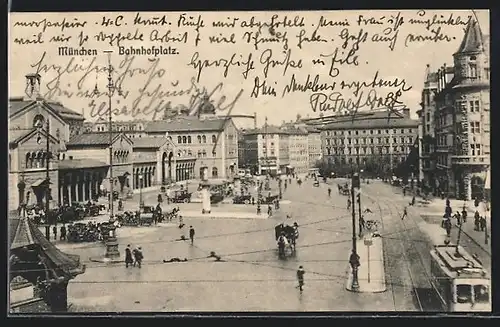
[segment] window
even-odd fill
[[[206,150],[203,150],[202,155],[202,157],[207,157],[207,155]]]
[[[470,77],[473,78],[477,78],[477,65],[475,64],[470,64],[469,69],[470,67]]]
[[[270,153],[271,155],[272,156],[276,155],[275,154],[274,148],[273,150],[272,148],[270,152],[272,153]]]
[[[404,137],[401,137],[400,139],[400,143],[404,143],[405,141]]]
[[[404,134],[404,129],[401,129],[400,133],[401,131],[401,134]]]
[[[471,133],[475,134],[480,133],[480,122],[471,122],[470,125],[470,133]]]
[[[386,134],[389,134],[389,130],[387,128],[385,131]]]
[[[411,133],[413,132],[412,129],[408,129],[408,133],[412,134]]]
[[[397,143],[397,138],[394,137],[393,139],[393,143]]]
[[[178,144],[182,143],[182,137],[180,136],[179,135],[177,139],[178,143]]]
[[[182,138],[182,143],[185,144],[187,143],[187,138],[188,137],[184,136]]]
[[[349,129],[348,134],[349,135],[351,135],[351,131]]]
[[[216,157],[216,153],[217,154],[215,150],[213,150],[212,153],[213,157]]]
[[[191,136],[188,136],[188,144],[191,144]]]
[[[201,143],[201,136],[199,135],[198,134],[197,139],[198,143]]]
[[[218,169],[215,167],[213,167],[212,170],[212,177],[217,178],[218,176]]]
[[[198,150],[197,157],[200,158],[202,157],[202,153],[201,150]]]
[[[471,285],[463,284],[457,284],[456,287],[457,303],[471,303],[472,301],[472,289]]]
[[[385,138],[385,143],[388,144],[390,143],[390,138],[388,137]]]
[[[216,143],[217,139],[216,135],[212,135],[212,143]]]
[[[351,139],[348,139],[348,144],[351,144]]]
[[[413,138],[412,137],[408,137],[408,141],[410,144],[413,143]]]
[[[381,130],[377,130],[377,134],[381,134]]]
[[[359,140],[358,142],[358,139],[355,139],[355,144],[358,144]]]
[[[489,293],[488,286],[486,285],[474,285],[473,288],[475,303],[488,303],[489,301]]]
[[[355,134],[356,135],[358,135],[358,131],[356,129]]]
[[[205,143],[206,143],[206,137],[204,134],[202,137],[202,142]]]
[[[373,134],[373,130],[370,130],[370,134]]]
[[[379,137],[377,139],[377,144],[381,144],[382,143],[382,139],[383,138]]]

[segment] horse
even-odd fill
[[[286,257],[287,253],[287,249],[289,249],[291,254],[292,253],[294,252],[294,241],[283,235],[282,234],[278,240],[278,249],[279,257],[283,257],[282,258]]]

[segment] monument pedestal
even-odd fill
[[[202,186],[201,194],[202,200],[202,213],[205,214],[210,214],[211,212],[210,190],[210,188],[208,184],[207,183],[203,183]]]

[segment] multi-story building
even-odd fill
[[[194,174],[189,176],[190,179],[199,178],[201,172],[201,168],[205,166],[209,168],[209,176],[213,178],[225,178],[234,176],[238,167],[238,131],[231,118],[219,117],[215,116],[202,118],[186,116],[157,121],[151,121],[147,123],[144,129],[143,136],[158,137],[170,137],[176,147],[175,160],[179,162],[195,160]],[[191,165],[185,168],[190,169]]]
[[[321,139],[321,131],[317,128],[313,126],[306,126],[305,128],[308,134],[308,144],[309,168],[315,168],[317,164],[322,158]]]
[[[438,73],[429,71],[431,66],[427,65],[423,91],[422,90],[421,109],[417,111],[420,120],[419,129],[419,138],[420,142],[419,147],[419,156],[420,160],[419,165],[419,178],[426,187],[431,190],[436,191],[435,186],[436,153],[435,152],[436,141],[435,132],[435,124],[434,120],[436,111],[436,103],[434,97],[438,89]]]
[[[303,127],[292,124],[285,124],[280,127],[284,131],[288,134],[289,162],[290,169],[297,174],[307,174],[309,169],[309,154],[308,150],[309,146],[308,138],[308,134],[307,130]]]
[[[290,168],[290,164],[288,142],[288,133],[280,128],[266,124],[263,128],[247,130],[243,133],[245,157],[248,163],[252,173],[262,174],[264,175],[268,173],[272,175],[286,173]]]
[[[490,88],[489,37],[483,35],[477,21],[472,19],[466,28],[464,37],[457,51],[453,56],[454,62],[454,68],[443,66],[437,73],[437,92],[434,98],[436,106],[434,121],[435,129],[437,162],[436,167],[436,188],[441,192],[462,199],[480,198],[484,196],[484,189],[485,181],[490,164]]]
[[[359,113],[354,117],[339,117],[333,122],[319,128],[321,133],[323,156],[328,162],[336,167],[355,166],[368,171],[375,170],[379,173],[389,174],[401,163],[405,162],[407,157],[412,151],[416,151],[414,146],[418,137],[418,121],[410,118],[409,109],[404,109],[402,114],[390,111],[384,111],[364,113]],[[417,166],[411,169],[418,170]]]

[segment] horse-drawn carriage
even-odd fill
[[[268,195],[267,197],[263,197],[261,201],[262,204],[273,204],[275,200],[277,200],[279,197],[279,195]]]
[[[142,225],[148,225],[148,226],[152,225],[155,219],[155,215],[157,215],[156,211],[154,206],[143,206],[140,210],[138,214],[139,216],[139,224]]]
[[[137,226],[141,223],[140,222],[135,212],[131,211],[126,211],[121,214],[117,214],[117,219],[121,226]]]
[[[350,193],[349,186],[347,183],[343,185],[338,185],[338,188],[339,194],[348,196]]]
[[[286,257],[288,250],[291,255],[295,254],[296,242],[299,237],[298,224],[294,222],[293,226],[281,223],[275,227],[275,238],[277,242],[278,248],[279,257]]]
[[[68,242],[93,242],[98,240],[99,236],[99,231],[95,228],[89,228],[88,224],[80,223],[74,223],[76,224],[69,225],[68,228],[67,238]]]

